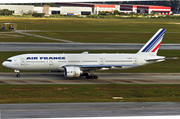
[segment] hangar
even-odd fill
[[[120,11],[123,11],[127,13],[131,12],[138,13],[146,13],[151,14],[152,11],[156,13],[158,13],[162,15],[165,14],[163,15],[168,15],[172,13],[171,8],[171,7],[160,6],[156,6],[152,5],[154,6],[150,5],[135,5],[121,4],[120,7]]]
[[[68,14],[68,12],[71,13],[75,12],[74,13],[74,15],[78,15],[76,14],[83,15],[94,15],[98,14],[99,11],[103,11],[114,12],[114,10],[116,10],[120,11],[120,5],[110,4],[98,4],[82,3],[58,3],[56,4],[60,6],[62,10],[62,14]],[[75,10],[70,10],[73,9]],[[70,9],[67,9],[68,8]]]

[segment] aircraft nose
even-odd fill
[[[10,66],[11,65],[7,62],[5,60],[2,64],[3,66],[9,68]]]
[[[8,62],[5,61],[1,64],[5,67],[8,67],[8,65],[9,67]]]
[[[4,67],[6,63],[5,64],[5,60],[2,64]]]

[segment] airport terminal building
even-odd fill
[[[0,5],[0,9],[8,9],[12,11],[14,15],[20,15],[24,13],[32,12],[43,13],[46,15],[60,14],[65,15],[96,15],[100,12],[98,11],[104,11],[113,12],[116,10],[127,13],[133,12],[136,13],[149,13],[149,15],[152,11],[158,13],[162,15],[167,15],[171,14],[171,7],[160,6],[144,5],[136,5],[116,4],[99,4],[81,3],[57,3],[57,6],[59,7],[50,7],[46,5],[45,5],[42,7],[37,7],[33,5]]]

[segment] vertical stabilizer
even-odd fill
[[[143,54],[156,55],[157,55],[158,50],[160,46],[162,40],[165,33],[166,29],[160,28],[162,29],[159,29],[149,41],[138,51],[138,55],[139,53]]]

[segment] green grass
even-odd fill
[[[77,42],[88,43],[146,43],[154,34],[158,29],[152,33],[127,33],[109,32],[74,32],[45,32],[41,33],[35,32],[37,33],[30,33],[33,34],[49,37],[55,38],[64,39],[71,41]],[[163,42],[161,43],[180,43],[180,33],[166,33],[163,39]]]
[[[174,23],[179,23],[179,20],[173,19],[88,19],[68,18],[54,18],[50,19],[42,18],[0,18],[0,25],[3,25],[3,23],[11,22],[13,23],[17,23],[19,31],[20,30],[24,30],[25,28],[25,23],[26,25],[26,29],[29,30],[51,30],[70,31],[149,31],[153,32],[162,27],[168,29],[168,31],[180,31],[180,25]]]
[[[179,59],[175,59],[177,60],[167,60],[163,62],[157,63],[152,64],[140,67],[124,70],[114,70],[104,71],[106,72],[119,73],[117,72],[130,73],[180,73],[180,63]],[[83,51],[60,51],[55,52],[0,52],[0,57],[1,55],[0,62],[1,63],[7,59],[8,58],[15,55],[30,53],[82,53]],[[180,59],[180,51],[178,50],[166,51],[168,50],[160,50],[158,53],[159,56],[174,57],[179,57]],[[88,53],[118,53],[116,52],[123,53],[135,53],[138,51],[134,51],[134,50],[132,51],[91,51]],[[13,70],[6,68],[1,65],[0,66],[0,72],[12,72]]]
[[[1,29],[1,26],[0,28],[0,32],[10,32],[10,30]]]
[[[39,34],[39,35],[62,39],[69,40],[77,42],[107,43],[144,43],[160,28],[166,28],[168,32],[180,32],[180,25],[175,23],[179,23],[179,20],[173,19],[85,19],[79,18],[81,19],[75,18],[47,18],[49,19],[43,18],[0,18],[0,26],[7,22],[17,23],[18,29],[21,30],[25,30],[25,26],[27,31],[28,30],[42,30],[49,31],[46,33],[33,33],[35,34]],[[14,38],[10,39],[6,38],[0,38],[0,42],[54,42],[58,42],[56,41],[50,40],[32,37],[33,36],[26,36],[23,38]],[[166,33],[164,38],[163,43],[180,43],[180,37],[179,33],[170,33]],[[113,31],[138,32],[136,33],[114,33],[84,32],[85,31]],[[57,32],[55,31],[83,31],[81,32]],[[141,32],[153,32],[151,33],[139,33]]]
[[[89,85],[85,84],[87,85],[0,85],[0,103],[57,103],[78,102],[117,102],[120,100],[113,100],[112,97],[124,97],[123,101],[128,102],[171,102],[171,101],[175,102],[179,102],[180,100],[180,85],[146,85],[134,85],[116,84],[112,84],[106,85],[102,84],[94,85]]]
[[[60,43],[62,41],[58,41],[46,39],[32,36],[22,34],[10,32],[11,33],[6,33],[0,34],[0,42],[48,42],[46,43],[51,42],[56,42]]]

